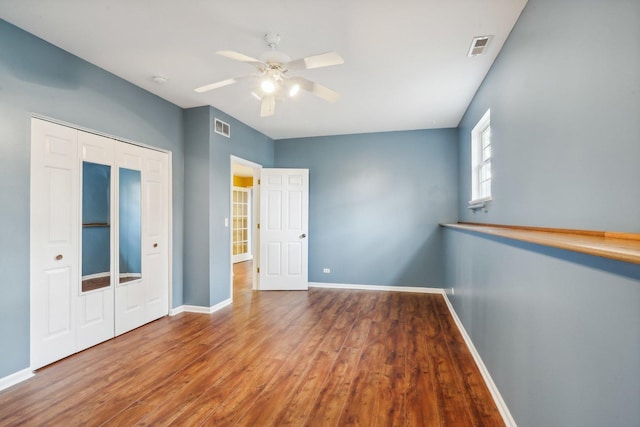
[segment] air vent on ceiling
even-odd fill
[[[230,125],[227,123],[222,121],[215,117],[214,122],[214,130],[215,132],[228,138],[230,138]]]
[[[468,54],[469,57],[477,56],[483,54],[490,40],[491,36],[481,36],[473,38]]]

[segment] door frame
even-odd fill
[[[230,289],[230,298],[233,302],[233,234],[233,228],[232,224],[233,212],[233,165],[237,164],[249,167],[253,169],[253,182],[254,182],[252,194],[252,221],[251,244],[253,255],[252,282],[252,287],[255,291],[259,289],[259,277],[257,270],[260,260],[258,224],[260,219],[259,214],[260,199],[259,190],[259,181],[261,173],[262,165],[230,154],[230,166],[229,205],[229,216],[227,220],[229,231],[229,247]]]

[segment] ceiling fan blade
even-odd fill
[[[344,62],[343,58],[336,52],[328,52],[321,54],[315,55],[304,58],[298,59],[287,63],[286,68],[291,70],[302,69],[310,69],[343,64]]]
[[[252,77],[252,75],[243,75],[245,76],[240,76],[220,81],[210,84],[199,87],[195,89],[196,92],[201,93],[205,92],[233,84],[239,81]]]
[[[336,102],[340,98],[340,94],[331,89],[319,84],[301,77],[292,77],[287,80],[295,84],[299,84],[300,88],[317,96],[327,101],[332,102]]]
[[[271,95],[267,95],[262,98],[260,116],[263,117],[268,117],[274,115],[275,111],[275,96]]]
[[[268,65],[259,60],[237,52],[233,51],[217,51],[216,54],[235,60],[248,63],[255,65],[267,66]]]

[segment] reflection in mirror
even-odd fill
[[[111,166],[87,162],[83,162],[82,177],[82,293],[110,286],[111,247],[110,242],[110,178]]]
[[[123,168],[119,168],[119,283],[123,283],[141,278],[141,175],[140,171]]]

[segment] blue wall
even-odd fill
[[[530,0],[459,126],[460,216],[462,220],[493,223],[640,232],[640,142],[640,47],[640,1],[572,1]],[[640,418],[640,266],[449,230],[445,232],[447,283],[457,291],[451,300],[520,427],[555,426],[637,426]],[[487,108],[491,108],[494,180],[493,199],[488,212],[470,213],[466,206],[470,196],[470,132]]]
[[[185,213],[184,240],[189,243],[184,248],[184,303],[190,305],[209,306],[210,293],[209,284],[210,243],[209,238],[209,165],[208,161],[210,148],[209,139],[210,126],[209,117],[209,106],[189,109],[184,111],[185,129],[185,185],[184,189]]]
[[[640,266],[571,252],[447,229],[445,235],[448,280],[451,286],[455,286],[454,307],[482,358],[519,427],[555,426],[572,427],[637,427],[640,419],[640,294]]]
[[[577,1],[530,0],[460,124],[460,218],[466,221],[634,232],[640,232],[640,171],[638,164],[640,157],[640,52],[640,2],[624,0],[600,1]],[[470,180],[470,131],[490,106],[491,113],[494,182],[492,187],[494,199],[487,213],[472,214],[466,207],[471,197]]]
[[[282,140],[275,141],[276,167],[308,168],[310,172],[309,233],[309,281],[316,282],[400,286],[421,286],[442,287],[444,280],[442,234],[437,223],[457,221],[457,134],[455,129],[447,129],[320,137]],[[322,273],[324,267],[332,269],[330,274]]]
[[[0,220],[3,225],[0,229],[0,270],[2,277],[0,284],[0,343],[11,351],[0,351],[0,378],[29,367],[29,233],[30,113],[39,114],[119,137],[170,150],[173,154],[173,305],[182,305],[182,288],[183,146],[183,122],[181,109],[5,22],[0,20],[0,207]]]
[[[231,155],[245,159],[266,167],[272,167],[274,162],[274,144],[273,140],[213,107],[200,107],[185,110],[186,131],[185,136],[185,218],[185,240],[190,243],[185,249],[185,293],[185,304],[210,307],[231,297],[230,290],[231,279],[230,228],[225,225],[225,218],[230,218]],[[212,126],[215,116],[231,125],[231,137],[227,138],[215,133]]]

